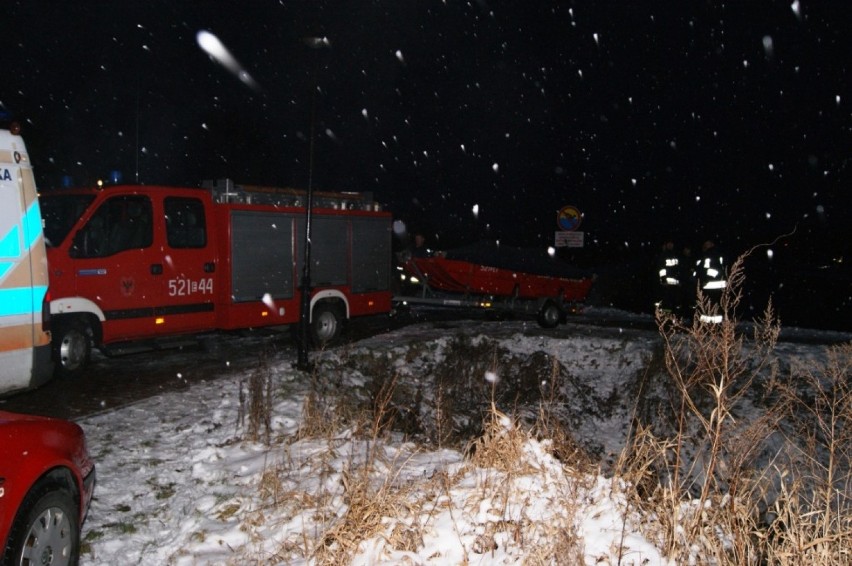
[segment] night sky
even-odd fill
[[[370,191],[413,230],[424,230],[440,246],[489,238],[515,245],[552,245],[558,208],[568,204],[580,208],[589,249],[651,250],[666,236],[692,243],[713,237],[735,252],[797,229],[797,241],[834,255],[849,253],[852,127],[852,2],[803,0],[722,2],[369,0],[117,1],[5,0],[0,41],[4,71],[0,103],[22,121],[40,188],[58,187],[67,175],[79,186],[120,171],[127,182],[198,186],[203,179],[229,177],[243,183],[306,187],[311,176],[316,189]],[[199,48],[197,33],[214,33],[252,79],[242,80]],[[330,45],[311,48],[304,39],[324,36]],[[313,169],[309,165],[311,131],[314,136]]]

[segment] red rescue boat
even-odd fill
[[[536,257],[535,253],[517,248],[477,247],[448,251],[445,255],[436,255],[429,257],[411,257],[405,265],[406,270],[434,289],[446,292],[532,299],[549,298],[560,299],[566,302],[584,301],[594,281],[594,275],[545,257]]]

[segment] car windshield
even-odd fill
[[[94,195],[68,194],[53,194],[49,195],[40,195],[39,200],[44,223],[44,231],[46,244],[50,247],[60,246],[75,224],[94,199]]]

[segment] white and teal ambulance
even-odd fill
[[[36,186],[30,161],[24,142],[14,125],[9,129],[0,129],[0,396],[13,391],[36,387],[49,379],[52,374],[51,352],[45,299],[48,287],[48,271],[42,222]]]

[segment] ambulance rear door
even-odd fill
[[[49,335],[42,326],[43,303],[47,289],[47,269],[40,213],[34,180],[25,147],[20,137],[0,129],[0,394],[16,390],[34,387],[46,381],[51,375]]]

